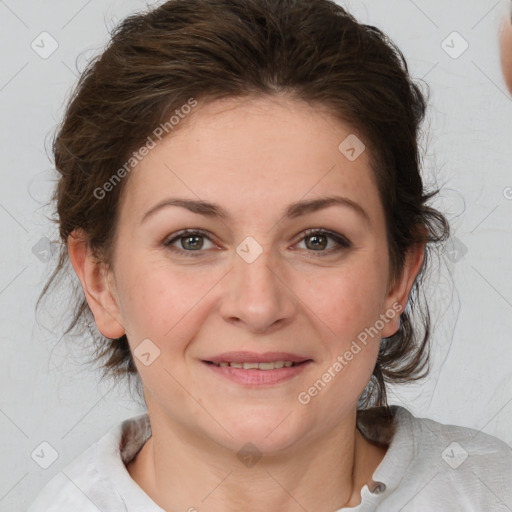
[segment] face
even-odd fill
[[[501,31],[500,40],[501,61],[502,69],[506,84],[510,92],[512,92],[512,20],[508,17],[503,23]]]
[[[355,152],[341,152],[339,146],[354,130],[323,112],[295,99],[225,100],[199,106],[181,128],[159,144],[133,170],[123,191],[112,271],[102,292],[87,296],[102,334],[115,338],[126,332],[143,385],[150,418],[235,449],[250,441],[262,451],[282,450],[323,435],[353,416],[359,397],[371,377],[382,337],[393,335],[398,328],[398,309],[404,306],[422,255],[393,287],[388,286],[389,262],[384,215],[366,150],[354,160]],[[211,364],[212,362],[295,361],[295,365],[271,370],[235,368]],[[298,203],[315,201],[334,196],[342,199],[320,208],[290,206]],[[185,208],[185,201],[213,203],[222,216],[210,206]],[[177,199],[183,201],[182,206],[169,203]]]

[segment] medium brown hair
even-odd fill
[[[59,180],[53,197],[62,244],[56,267],[39,297],[38,304],[56,278],[70,268],[66,242],[73,230],[82,229],[99,260],[110,264],[115,243],[119,202],[128,175],[99,200],[95,194],[147,139],[150,134],[191,98],[203,103],[225,98],[286,94],[322,108],[351,126],[367,147],[384,209],[392,280],[401,274],[407,251],[416,244],[426,242],[425,259],[414,285],[405,311],[401,314],[399,332],[382,341],[373,375],[360,401],[360,408],[386,404],[386,382],[405,382],[423,377],[428,369],[430,318],[427,303],[421,304],[421,286],[430,251],[449,236],[449,225],[444,216],[426,203],[439,191],[426,192],[420,175],[419,132],[426,110],[426,100],[419,86],[411,79],[403,54],[385,34],[375,27],[359,23],[341,7],[329,0],[171,0],[152,10],[126,18],[115,30],[105,51],[89,63],[81,76],[53,141],[53,152]],[[91,323],[92,315],[80,285],[74,285],[75,310],[65,335],[85,324],[95,343],[94,361],[102,360],[103,376],[138,376],[126,336],[115,339],[105,339]]]

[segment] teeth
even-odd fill
[[[274,362],[264,362],[266,363],[249,362],[241,363],[235,362],[227,363],[229,362],[213,363],[217,366],[223,367],[230,366],[235,368],[244,369],[249,369],[270,370],[277,369],[285,367],[291,367],[295,364],[291,361],[276,361]]]

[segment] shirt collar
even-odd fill
[[[369,501],[374,505],[382,501],[396,490],[401,482],[414,458],[415,444],[413,422],[414,417],[408,410],[400,406],[394,405],[386,408],[382,407],[374,408],[364,411],[358,411],[357,425],[362,434],[370,441],[388,446],[386,454],[372,475],[372,480],[361,489],[362,504]]]

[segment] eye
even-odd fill
[[[174,235],[172,238],[164,242],[164,246],[175,252],[188,256],[198,256],[193,252],[201,252],[204,247],[204,239],[206,239],[210,242],[211,246],[205,248],[213,248],[215,245],[210,239],[207,233],[201,230],[183,230]],[[180,248],[173,246],[179,241],[181,246]]]
[[[307,249],[313,252],[323,253],[318,256],[324,256],[339,252],[352,246],[351,242],[347,238],[340,234],[323,229],[311,229],[304,232],[305,236],[301,239],[299,243],[304,242]],[[325,250],[328,245],[328,239],[334,241],[334,245]]]
[[[165,241],[163,245],[172,251],[182,255],[194,257],[200,256],[200,253],[205,251],[202,249],[211,249],[217,246],[212,241],[209,233],[201,230],[186,229],[174,234],[171,238]],[[318,253],[318,256],[327,256],[349,248],[353,245],[347,238],[340,234],[323,229],[310,229],[305,232],[303,237],[298,243],[305,242],[307,251]],[[329,239],[334,242],[334,246],[327,249]],[[210,247],[205,247],[204,239],[210,243]],[[179,243],[180,247],[175,245]]]

